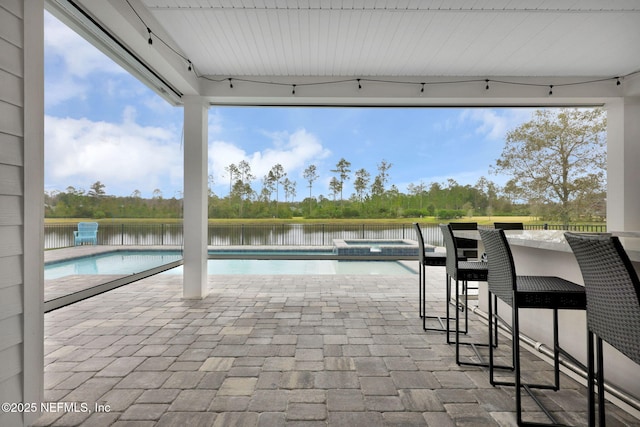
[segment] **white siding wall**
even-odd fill
[[[28,24],[38,23],[42,14],[42,1],[2,0],[0,4],[0,402],[37,402],[42,397],[42,364],[37,365],[43,354],[35,354],[42,345],[42,315],[41,302],[33,296],[41,293],[42,281],[38,279],[42,274],[25,273],[25,271],[42,269],[40,253],[27,254],[39,245],[39,233],[30,232],[29,228],[37,228],[41,220],[24,214],[33,206],[39,206],[37,189],[42,187],[42,183],[26,184],[25,179],[39,163],[37,152],[42,150],[43,113],[35,117],[33,129],[25,129],[26,118],[31,113],[41,111],[43,93],[37,95],[29,86],[29,74],[40,80],[41,70],[24,70],[32,66],[42,67],[41,38],[42,29],[38,28],[30,38],[36,41],[25,41]],[[0,426],[26,425],[34,421],[34,417],[21,414],[0,412]],[[34,89],[43,92],[42,83],[35,81]],[[25,159],[35,151],[36,161]],[[42,176],[42,171],[37,171],[33,173],[37,180]]]
[[[24,285],[21,264],[23,250],[22,231],[22,207],[23,141],[24,134],[22,117],[23,111],[23,33],[22,6],[17,2],[2,3],[0,10],[0,215],[0,296],[0,402],[23,402],[23,392],[21,374],[23,367],[21,355],[23,339],[22,322],[23,307],[22,300],[22,292]],[[0,425],[17,425],[22,423],[20,414],[0,413]]]

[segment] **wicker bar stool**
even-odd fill
[[[425,266],[446,266],[446,253],[438,252],[426,252],[426,249],[422,232],[420,225],[417,223],[413,223],[414,229],[416,233],[416,239],[418,243],[419,279],[419,309],[420,317],[424,318],[426,313],[425,302],[425,295],[424,293],[426,285]],[[438,316],[428,316],[428,318],[438,318]]]
[[[447,302],[451,297],[450,289],[452,280],[455,280],[455,304],[456,310],[454,334],[455,332],[456,358],[456,363],[460,365],[487,366],[483,361],[479,363],[460,360],[460,345],[465,344],[474,347],[477,345],[483,346],[488,344],[481,343],[461,342],[459,334],[468,332],[468,281],[486,281],[488,272],[488,263],[479,261],[463,261],[453,254],[457,254],[458,250],[456,240],[454,236],[451,224],[440,224],[444,242],[447,253],[446,272]],[[465,314],[465,329],[460,331],[460,313],[463,310]],[[450,333],[450,329],[447,333],[447,343],[451,345]],[[462,283],[462,295],[464,295],[464,303],[460,301],[461,294],[460,283]],[[449,304],[447,304],[447,318],[450,318]],[[479,358],[480,354],[476,351]]]
[[[440,266],[444,267],[446,264],[446,253],[438,252],[426,252],[422,231],[418,223],[413,223],[419,247],[419,304],[419,314],[423,321],[423,330],[428,331],[448,332],[448,321],[455,319],[447,317],[447,325],[446,327],[441,316],[427,314],[426,305],[426,266]],[[427,327],[427,319],[436,319],[439,323],[441,327]]]
[[[490,295],[488,313],[490,326],[494,317],[500,318],[493,312],[491,295],[495,295],[512,308],[512,322],[511,326],[513,362],[515,381],[499,381],[494,378],[493,345],[489,345],[489,371],[491,385],[515,386],[517,421],[518,425],[548,425],[550,424],[526,422],[522,421],[522,405],[521,390],[524,389],[534,400],[552,422],[552,425],[559,425],[552,415],[545,409],[530,389],[548,389],[557,391],[560,385],[559,354],[573,361],[578,361],[560,347],[558,336],[558,309],[586,309],[586,296],[584,287],[557,277],[543,276],[517,276],[511,251],[503,230],[499,229],[480,229],[479,231],[487,254],[489,267],[488,286]],[[554,384],[527,384],[522,382],[521,377],[519,334],[519,308],[552,309],[553,315]],[[492,340],[491,327],[488,334]]]
[[[587,343],[588,373],[588,388],[589,426],[595,426],[595,383],[598,387],[598,418],[600,426],[605,426],[605,399],[603,359],[603,339],[634,362],[640,365],[640,280],[628,256],[617,237],[608,234],[598,235],[584,235],[567,232],[565,236],[575,255],[582,273],[586,290],[587,306],[587,321],[588,339]],[[596,339],[597,372],[594,372],[594,335]]]

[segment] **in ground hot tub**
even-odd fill
[[[333,239],[334,248],[333,249],[334,254],[349,256],[388,256],[414,258],[418,256],[418,245],[416,241],[405,239]],[[433,251],[433,247],[425,249]]]

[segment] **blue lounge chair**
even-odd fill
[[[78,230],[74,232],[74,245],[76,246],[81,245],[86,243],[90,244],[97,245],[97,240],[98,222],[79,222],[78,225]]]

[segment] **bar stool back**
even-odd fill
[[[584,235],[567,232],[565,236],[575,255],[581,270],[586,290],[587,304],[588,354],[589,427],[595,425],[595,401],[594,396],[595,388],[594,379],[598,386],[598,403],[599,425],[605,426],[604,379],[602,341],[604,340],[636,363],[640,365],[640,280],[629,258],[617,237],[608,234],[600,235]],[[594,334],[596,339],[597,373],[594,373]]]
[[[524,230],[524,224],[521,222],[494,222],[494,229],[511,230]]]
[[[474,239],[455,237],[454,240],[455,241],[459,259],[473,259],[478,258],[478,241]],[[477,230],[478,226],[477,222],[450,222],[449,224],[452,230]]]

